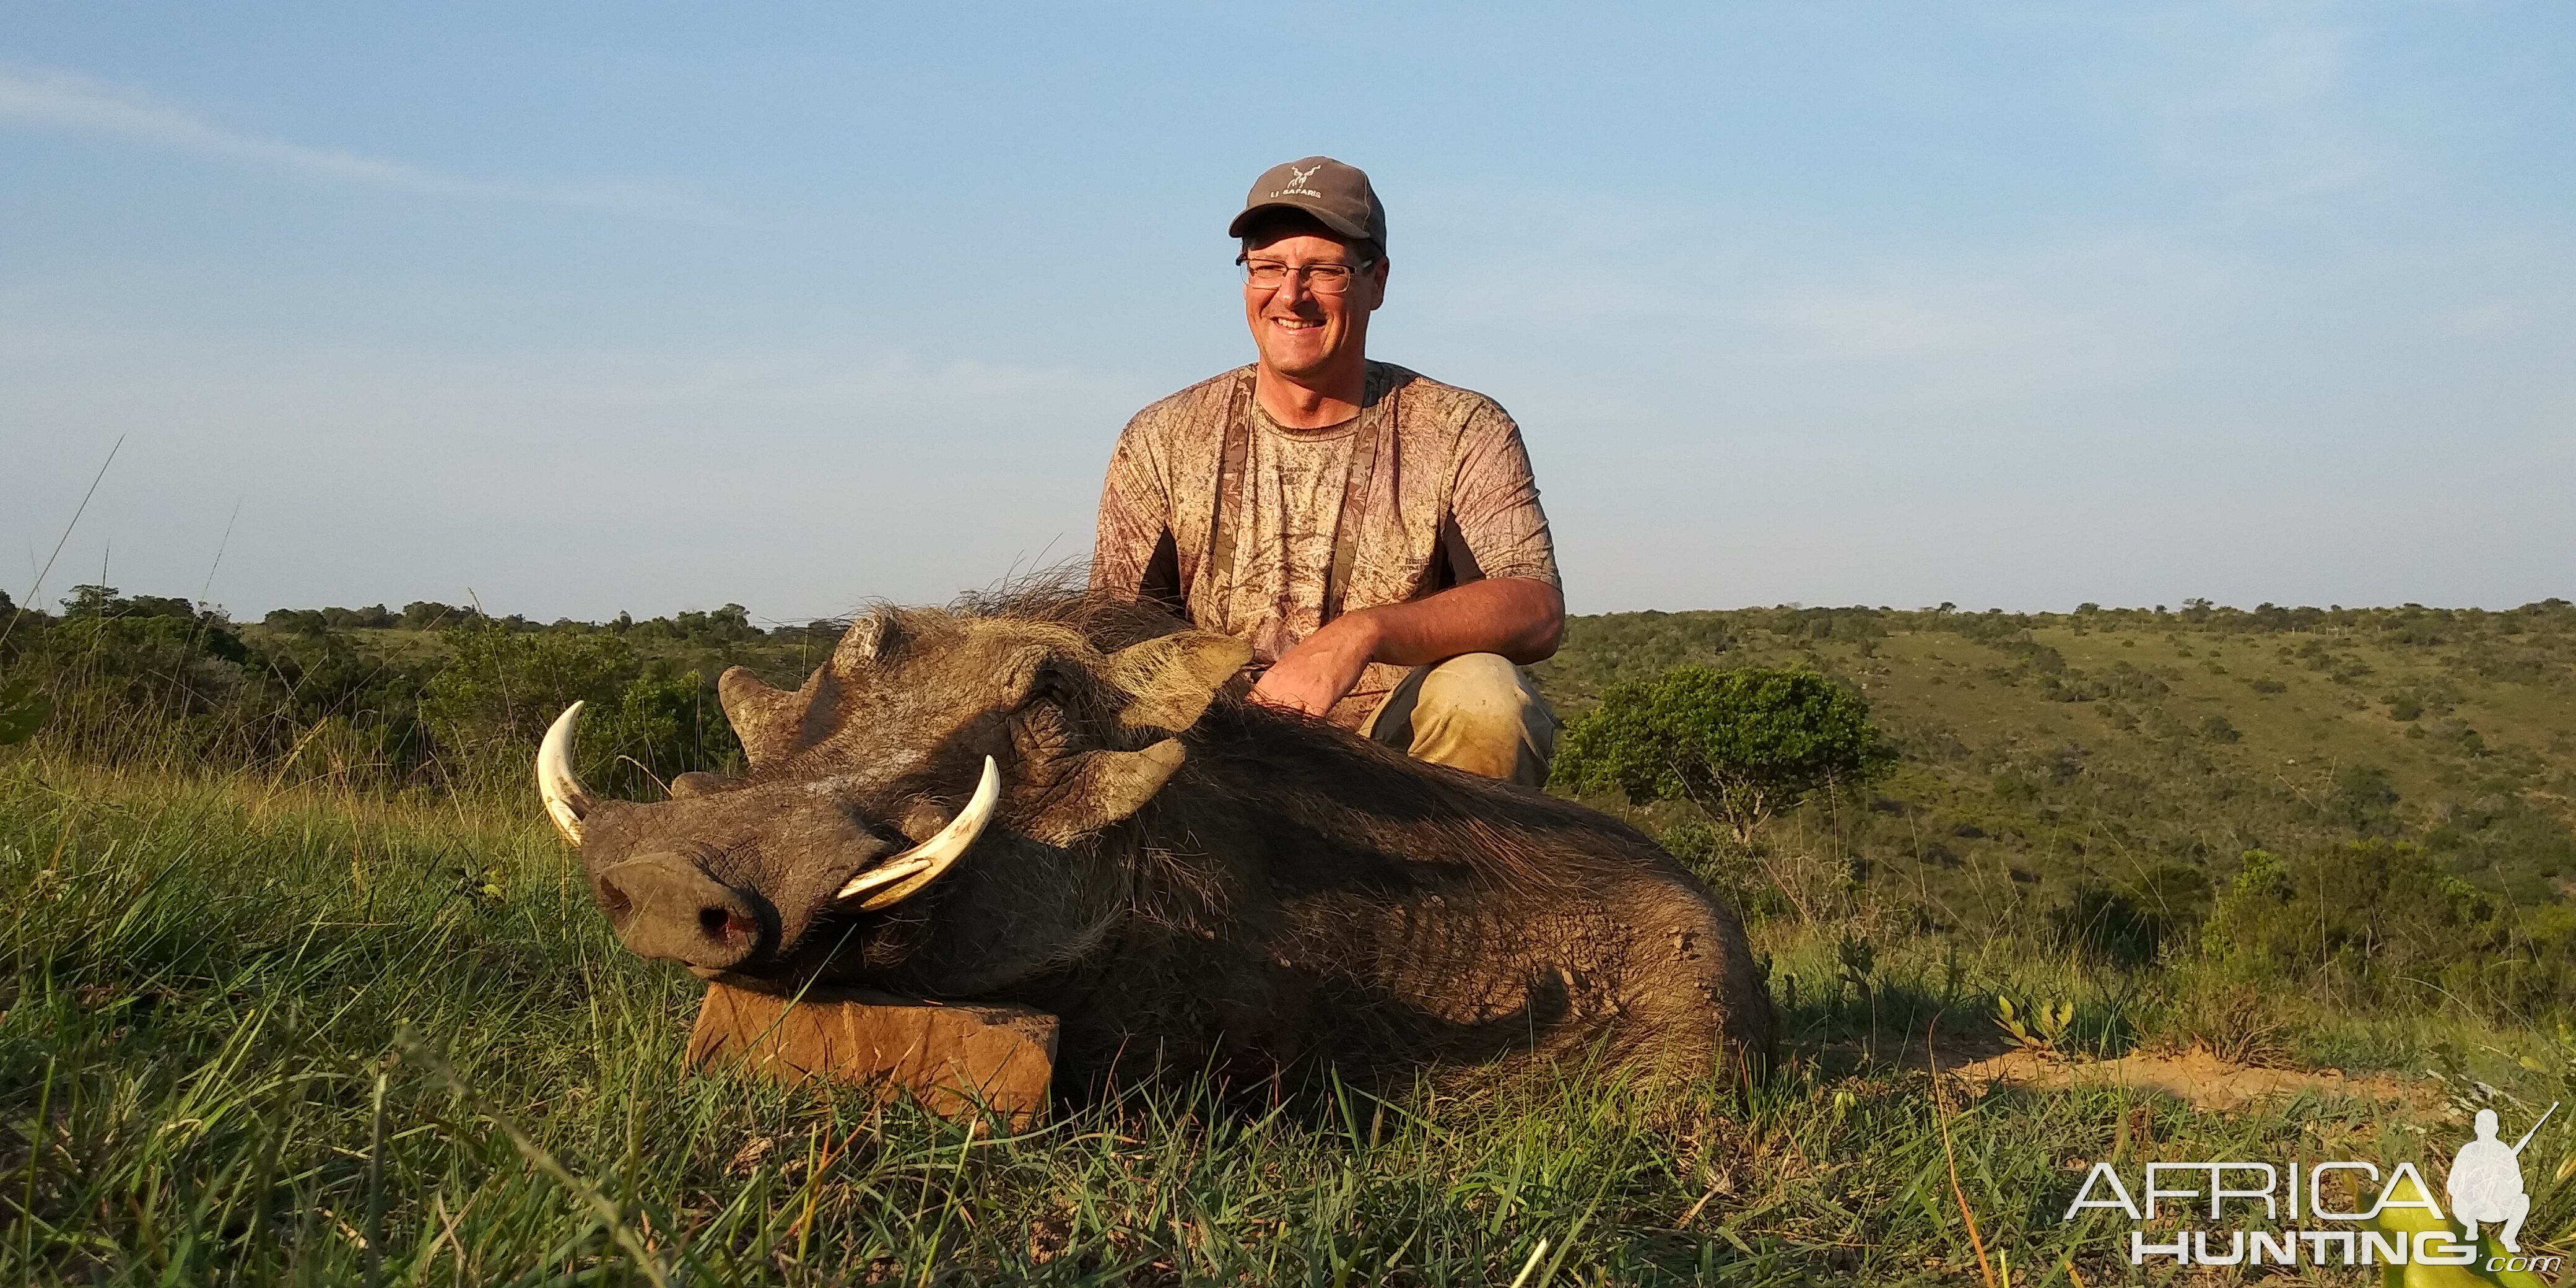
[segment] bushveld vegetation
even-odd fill
[[[1023,1129],[941,1120],[844,1089],[784,1089],[679,1069],[695,981],[618,949],[523,783],[537,734],[565,702],[592,702],[583,774],[632,797],[737,755],[710,683],[729,664],[793,685],[831,644],[835,623],[760,629],[738,607],[639,622],[534,624],[436,604],[282,612],[250,625],[192,603],[84,586],[53,614],[1,612],[0,709],[49,708],[28,739],[0,752],[0,878],[12,897],[0,1020],[0,1264],[16,1281],[82,1283],[1430,1283],[2138,1282],[2115,1215],[2058,1220],[2092,1160],[2358,1157],[2439,1167],[2480,1105],[2520,1122],[2576,1090],[2570,983],[2576,980],[2576,608],[2099,610],[2050,615],[1800,608],[1579,618],[1540,683],[1574,724],[1567,789],[1652,829],[1747,912],[1788,1037],[1767,1081],[1645,1100],[1572,1068],[1559,1085],[1468,1103],[1317,1087],[1249,1116],[1183,1083]],[[1861,748],[1748,825],[1715,794],[1577,772],[1680,666],[1665,706],[1715,721],[1758,669],[1789,706],[1867,713]],[[2239,1062],[2391,1071],[2422,1091],[2407,1105],[2313,1095],[2220,1112],[2137,1091],[1972,1085],[1931,1073],[2017,1044],[2066,1058],[2200,1047]],[[2536,1203],[2524,1247],[2576,1240],[2576,1162],[2563,1109],[2525,1156]]]

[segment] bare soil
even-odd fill
[[[2439,1107],[2439,1095],[2427,1081],[2388,1074],[2349,1075],[2338,1069],[2311,1070],[2250,1066],[2224,1060],[2199,1047],[2180,1054],[2137,1054],[2110,1060],[2064,1060],[2016,1050],[1946,1070],[1979,1086],[1998,1082],[2047,1089],[2107,1085],[2161,1092],[2203,1109],[2232,1110],[2264,1098],[2309,1094],[2381,1101],[2429,1110]]]

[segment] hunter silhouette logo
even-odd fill
[[[2454,1216],[2464,1227],[2463,1240],[2474,1243],[2481,1223],[2501,1223],[2498,1239],[2509,1252],[2520,1254],[2518,1235],[2531,1207],[2520,1165],[2520,1152],[2559,1105],[2555,1102],[2511,1147],[2498,1140],[2499,1117],[2493,1109],[2480,1109],[2475,1118],[2475,1138],[2460,1147],[2453,1159],[2446,1185]]]
[[[2499,1115],[2481,1108],[2474,1118],[2475,1137],[2456,1150],[2444,1188],[2448,1213],[2411,1161],[2389,1167],[2363,1160],[2233,1160],[2145,1162],[2140,1189],[2132,1190],[2111,1161],[2095,1162],[2061,1218],[2069,1222],[2096,1208],[2117,1211],[2128,1218],[2127,1253],[2132,1266],[2165,1257],[2182,1266],[2381,1266],[2397,1284],[2400,1267],[2463,1267],[2487,1272],[2473,1281],[2536,1286],[2565,1266],[2563,1256],[2523,1252],[2518,1239],[2533,1204],[2524,1184],[2521,1153],[2560,1106],[2554,1102],[2516,1142],[2501,1141]],[[2480,1226],[2500,1226],[2483,1243]],[[2455,1282],[2433,1276],[2420,1283]]]

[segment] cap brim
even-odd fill
[[[1259,215],[1276,210],[1293,210],[1313,218],[1339,235],[1354,240],[1368,240],[1369,234],[1365,227],[1355,224],[1344,218],[1300,203],[1280,201],[1264,203],[1249,207],[1235,217],[1228,229],[1227,236],[1240,238]]]

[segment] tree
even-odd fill
[[[414,601],[406,605],[397,622],[402,629],[429,630],[456,626],[480,615],[469,609],[461,610],[438,601]]]
[[[1896,757],[1870,723],[1865,699],[1811,671],[1755,668],[1723,669],[1682,665],[1649,682],[1630,682],[1609,687],[1599,706],[1569,726],[1554,768],[1555,781],[1580,790],[1619,790],[1636,805],[1655,800],[1687,800],[1728,827],[1745,847],[1771,817],[1794,808],[1816,791],[1858,786],[1887,773]]]
[[[682,771],[716,769],[739,755],[739,747],[710,686],[697,672],[672,673],[647,664],[623,638],[605,633],[510,629],[505,621],[485,618],[444,632],[449,658],[426,683],[419,709],[441,743],[465,762],[464,773],[520,778],[544,730],[574,700],[592,705],[578,749],[585,781],[612,795],[640,792],[647,778],[661,782]]]
[[[420,707],[448,746],[479,751],[494,746],[531,750],[561,711],[573,701],[609,704],[643,669],[631,646],[614,636],[512,632],[502,622],[485,619],[444,631],[449,658],[427,685]]]

